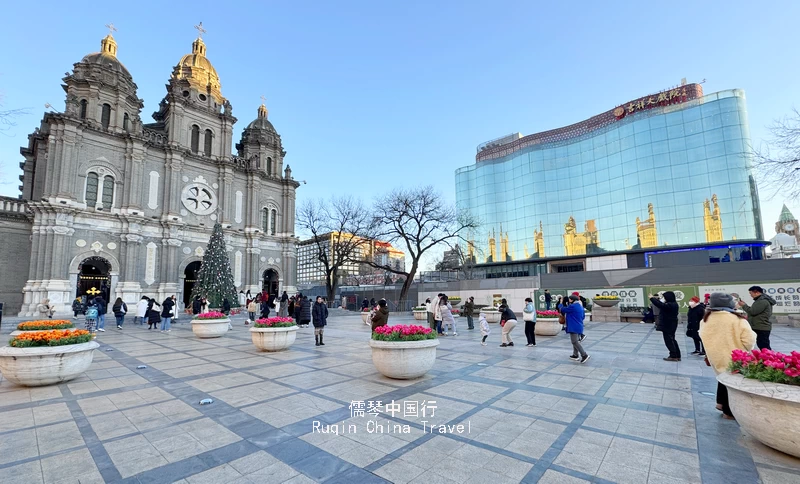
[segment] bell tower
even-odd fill
[[[786,205],[784,204],[778,220],[775,226],[776,233],[784,233],[793,236],[800,246],[800,229],[798,226],[798,220],[793,215]]]

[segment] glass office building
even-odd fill
[[[479,146],[475,164],[456,170],[456,205],[480,218],[481,231],[469,235],[468,249],[478,264],[605,254],[675,247],[713,246],[762,240],[759,204],[748,151],[750,139],[744,91],[730,90],[704,96],[699,84],[688,84],[632,101],[574,125],[524,137],[512,136]],[[738,252],[733,257],[749,257]]]

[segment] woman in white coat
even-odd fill
[[[137,305],[135,317],[133,322],[141,325],[144,324],[144,320],[146,319],[146,315],[148,307],[149,299],[147,296],[142,296],[142,297]]]

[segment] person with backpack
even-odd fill
[[[97,321],[98,315],[98,308],[95,302],[95,298],[90,298],[87,303],[86,311],[84,311],[85,317],[85,329],[91,333],[94,333]]]
[[[124,318],[128,310],[126,303],[122,301],[122,297],[118,297],[115,302],[112,308],[113,313],[116,319],[117,329],[122,331],[122,326],[124,322]]]
[[[323,338],[323,331],[327,323],[328,309],[321,296],[318,296],[312,310],[313,321],[316,346],[320,346],[324,345]]]

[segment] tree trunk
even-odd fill
[[[326,279],[326,286],[327,300],[328,304],[333,303],[337,286],[337,271],[333,269]]]
[[[416,260],[412,265],[411,270],[406,274],[406,278],[401,289],[401,291],[398,303],[398,307],[403,308],[407,298],[407,294],[413,281],[415,275],[417,270],[417,265]]]

